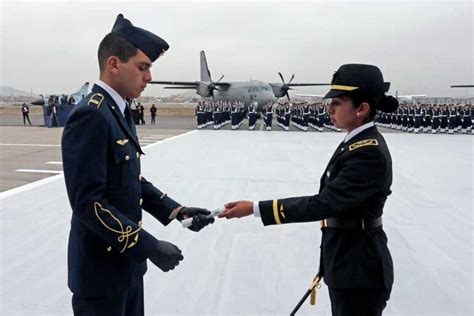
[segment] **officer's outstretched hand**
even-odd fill
[[[184,258],[181,251],[178,247],[173,244],[166,241],[158,240],[156,245],[149,257],[150,261],[154,264],[164,272],[168,272],[169,270],[173,270],[179,263]]]
[[[225,209],[225,210],[218,215],[219,218],[225,218],[229,219],[234,218],[239,218],[251,215],[253,212],[253,202],[251,201],[247,201],[243,200],[245,201],[230,202],[224,205]]]
[[[180,221],[185,219],[192,218],[192,225],[187,228],[193,231],[197,232],[206,226],[214,222],[213,216],[210,216],[211,212],[206,209],[194,207],[182,207],[180,211]]]

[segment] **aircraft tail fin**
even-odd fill
[[[86,96],[89,92],[89,87],[90,83],[89,82],[85,82],[77,92],[71,94],[71,96],[73,96],[77,104],[84,96]]]
[[[200,81],[205,82],[211,82],[211,75],[209,71],[206,58],[205,53],[206,52],[202,51],[200,53]]]

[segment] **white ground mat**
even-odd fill
[[[383,220],[395,266],[395,285],[384,315],[473,315],[473,137],[460,135],[412,135],[391,133],[385,135],[392,154],[394,174],[393,192],[386,204]],[[288,315],[307,288],[318,267],[320,238],[319,223],[285,225],[264,228],[259,219],[252,217],[239,220],[220,220],[198,234],[184,229],[176,222],[164,227],[146,213],[143,226],[158,238],[173,242],[182,249],[185,259],[177,269],[165,274],[150,263],[145,279],[145,302],[147,315]],[[236,199],[262,199],[315,194],[318,190],[320,177],[333,151],[345,135],[334,133],[203,131],[194,132],[149,146],[143,159],[142,174],[182,204],[214,208]],[[0,194],[1,246],[0,315],[71,315],[71,295],[66,284],[66,255],[69,224],[71,214],[62,174],[39,183]],[[331,315],[327,290],[323,284],[315,308],[305,302],[298,315]]]

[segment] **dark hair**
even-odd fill
[[[399,105],[398,100],[392,96],[383,94],[385,93],[374,94],[373,92],[362,89],[357,89],[347,94],[353,103],[354,107],[357,107],[364,102],[368,102],[370,109],[369,117],[367,121],[373,120],[376,115],[377,110],[387,113],[395,112]]]
[[[105,65],[107,60],[110,56],[117,56],[121,62],[128,62],[129,58],[135,56],[137,53],[137,48],[130,42],[124,38],[117,34],[113,33],[108,33],[104,38],[99,45],[98,54],[99,67],[101,72],[105,69]]]

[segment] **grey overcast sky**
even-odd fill
[[[336,68],[345,63],[368,63],[378,65],[384,74],[385,80],[392,83],[391,93],[408,94],[427,94],[431,96],[459,96],[474,93],[471,89],[450,89],[451,84],[473,84],[473,1],[374,1],[259,1],[120,1],[97,1],[2,1],[0,5],[1,13],[1,85],[39,93],[70,93],[76,91],[83,82],[98,80],[98,70],[96,53],[99,42],[111,29],[117,14],[122,13],[135,25],[148,29],[168,41],[171,49],[153,65],[152,72],[154,80],[199,80],[199,51],[205,49],[210,70],[215,81],[224,73],[226,81],[241,81],[255,79],[270,82],[280,82],[278,71],[282,72],[287,81],[294,72],[296,82],[329,82]],[[176,92],[149,85],[143,95],[166,95]],[[297,91],[301,93],[322,93],[328,88],[306,88]]]

